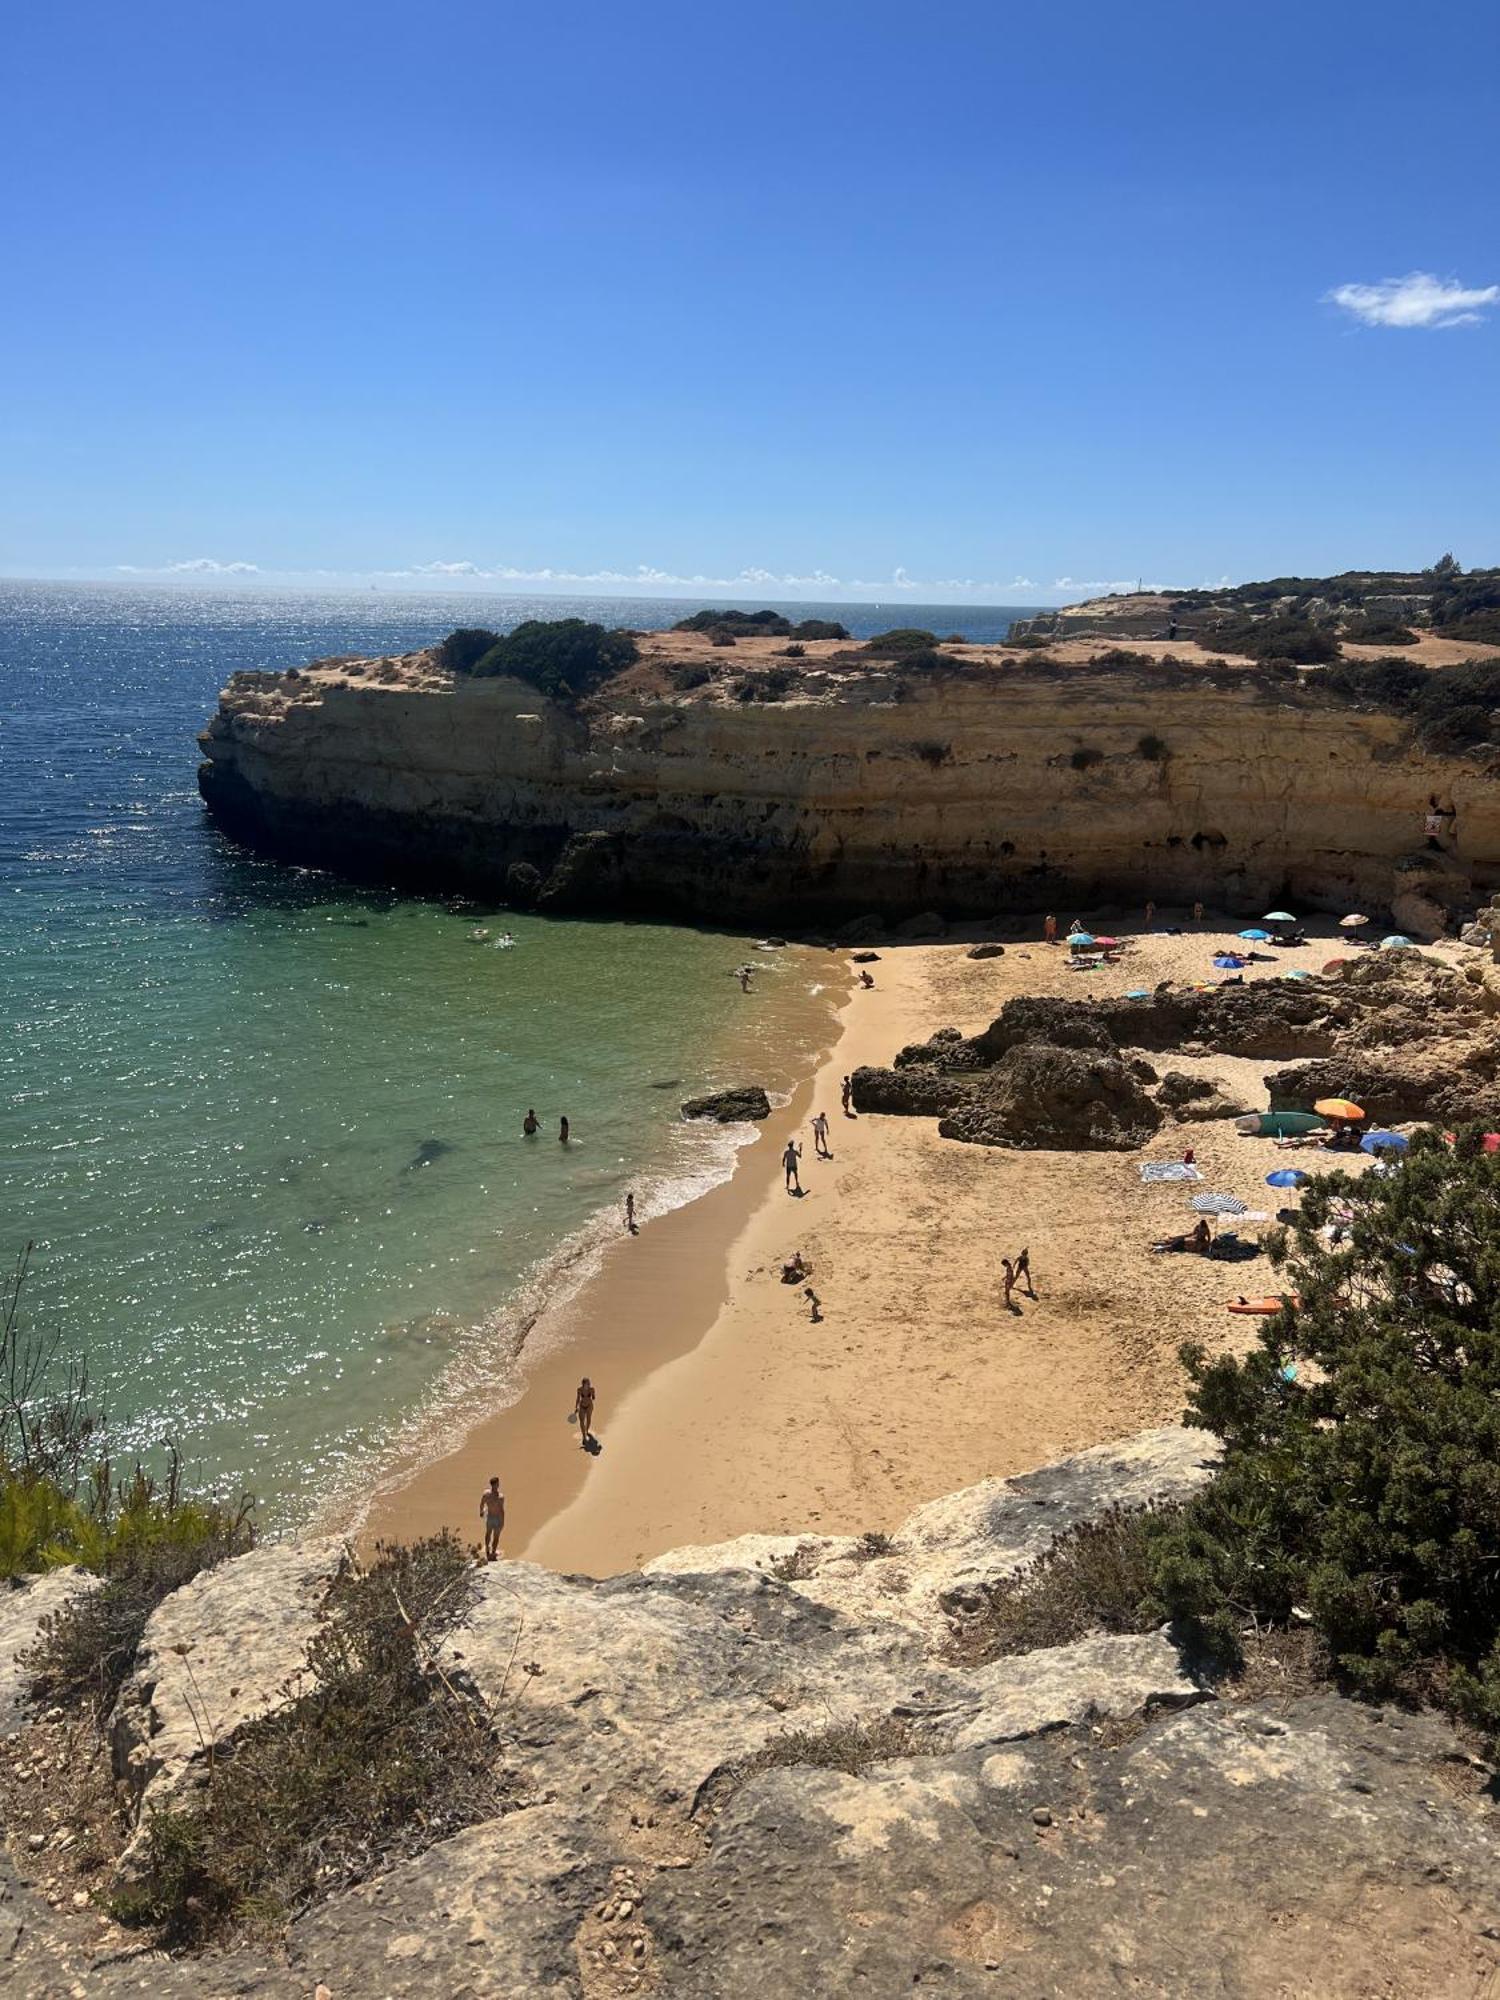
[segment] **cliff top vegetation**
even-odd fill
[[[639,654],[633,634],[576,618],[552,621],[527,620],[504,636],[477,627],[456,630],[435,649],[438,664],[461,676],[518,678],[552,698],[566,701],[581,698],[633,663]]]
[[[721,632],[731,637],[789,637],[801,640],[848,640],[850,635],[846,627],[834,621],[810,619],[795,622],[770,609],[751,612],[735,609],[706,609],[679,620],[672,629],[681,632],[712,634]]]

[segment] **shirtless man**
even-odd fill
[[[1001,1282],[1003,1307],[1009,1311],[1020,1311],[1013,1303],[1012,1293],[1016,1280],[1016,1269],[1009,1258],[1002,1258]]]
[[[499,1552],[499,1541],[505,1522],[505,1499],[500,1487],[499,1476],[491,1476],[488,1488],[481,1496],[480,1513],[484,1521],[484,1553],[486,1562],[495,1560]]]
[[[862,967],[859,973],[859,980],[861,987],[868,990],[873,988],[875,984],[874,976],[866,969]]]
[[[786,1191],[801,1194],[798,1165],[803,1149],[793,1140],[789,1140],[782,1156],[782,1163],[784,1168]]]
[[[531,1137],[536,1135],[539,1130],[539,1121],[533,1108],[528,1110],[523,1121],[523,1132],[525,1136]]]
[[[624,1204],[624,1219],[627,1232],[633,1235],[638,1234],[638,1226],[635,1213],[635,1197],[633,1192],[627,1192]]]
[[[1044,920],[1044,941],[1049,945],[1056,945],[1058,932],[1057,920],[1054,914],[1048,913]]]
[[[581,1448],[588,1449],[592,1437],[592,1421],[596,1399],[594,1387],[588,1377],[583,1377],[576,1393],[575,1410],[580,1434]]]
[[[841,1100],[843,1112],[846,1117],[850,1117],[854,1115],[851,1108],[852,1102],[852,1077],[847,1074],[842,1078],[841,1089]]]
[[[815,1143],[815,1152],[818,1157],[828,1159],[832,1157],[828,1144],[828,1119],[826,1114],[820,1111],[811,1121],[811,1127]]]

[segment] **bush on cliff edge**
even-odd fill
[[[1217,1432],[1227,1447],[1221,1470],[1162,1531],[1152,1559],[1156,1596],[1219,1657],[1234,1661],[1248,1623],[1312,1621],[1345,1685],[1372,1697],[1435,1700],[1500,1738],[1500,1162],[1471,1130],[1451,1150],[1434,1134],[1419,1136],[1401,1164],[1384,1176],[1321,1175],[1307,1187],[1294,1231],[1270,1246],[1287,1291],[1302,1303],[1264,1322],[1256,1348],[1242,1360],[1183,1349],[1194,1387],[1188,1419]],[[1341,1233],[1331,1246],[1316,1233],[1332,1222]]]
[[[575,618],[553,621],[528,620],[494,643],[469,669],[476,677],[509,676],[522,680],[553,699],[568,700],[582,697],[633,663],[639,655],[633,635]]]

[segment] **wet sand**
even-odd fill
[[[1238,1136],[1231,1121],[1165,1126],[1140,1153],[1015,1152],[946,1142],[931,1119],[841,1116],[838,1079],[861,1063],[888,1063],[899,1047],[946,1025],[976,1031],[1014,994],[1116,995],[1135,985],[1217,978],[1210,960],[1240,922],[1209,919],[1203,928],[1134,938],[1121,965],[1073,974],[1066,950],[1018,940],[999,959],[969,960],[966,943],[881,948],[874,991],[849,991],[831,1048],[719,1190],[623,1239],[561,1320],[520,1401],[375,1504],[370,1531],[408,1536],[446,1523],[477,1536],[479,1491],[497,1470],[510,1500],[504,1553],[601,1576],[631,1567],[668,1548],[746,1533],[888,1529],[922,1501],[992,1474],[1004,1474],[1181,1415],[1181,1342],[1243,1347],[1254,1325],[1224,1312],[1228,1298],[1274,1289],[1270,1266],[1148,1255],[1153,1237],[1192,1226],[1191,1185],[1142,1186],[1138,1163],[1195,1150],[1205,1188],[1225,1189],[1270,1214],[1282,1198],[1264,1185],[1265,1173],[1299,1157]],[[1271,1061],[1152,1055],[1154,1066],[1216,1076],[1257,1109]],[[600,1455],[585,1455],[566,1420],[581,1373],[597,1386]],[[1039,1297],[1001,1309],[999,1258],[1029,1246]],[[1246,969],[1246,979],[1326,962],[1338,934],[1323,924],[1321,940]],[[801,1289],[780,1283],[781,1263],[801,1249],[826,1318],[812,1325]],[[784,1193],[779,1156],[790,1130],[804,1142],[801,1201]],[[833,1161],[815,1160],[808,1121],[817,1107],[830,1115]]]

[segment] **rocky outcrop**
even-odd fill
[[[1013,1048],[973,1086],[964,1101],[941,1119],[938,1130],[945,1137],[985,1145],[1065,1150],[1128,1150],[1143,1144],[1161,1125],[1162,1115],[1128,1065],[1114,1055],[1042,1043]]]
[[[26,1582],[12,1585],[0,1583],[0,1739],[11,1735],[24,1726],[31,1712],[27,1694],[30,1676],[22,1664],[22,1656],[30,1651],[42,1634],[43,1623],[64,1611],[78,1596],[96,1587],[98,1579],[80,1568],[68,1564]]]
[[[425,656],[234,676],[205,735],[200,788],[227,831],[271,853],[368,875],[474,888],[560,911],[600,907],[731,921],[859,922],[843,935],[860,942],[905,919],[926,934],[943,918],[1112,901],[1211,902],[1220,907],[1389,908],[1394,895],[1419,892],[1445,921],[1500,883],[1500,798],[1482,761],[1424,750],[1400,718],[1348,705],[1304,679],[1196,662],[1063,666],[971,647],[922,672],[813,641],[784,699],[739,701],[733,675],[685,690],[671,676],[702,641],[677,633],[648,639],[642,663],[577,711],[503,677],[453,682]],[[1428,867],[1423,818],[1432,793],[1454,805],[1456,835],[1444,870]]]
[[[855,1111],[886,1115],[939,1117],[966,1101],[971,1091],[970,1079],[958,1071],[915,1063],[897,1067],[860,1066],[851,1075],[852,1103]]]
[[[118,1698],[111,1722],[111,1745],[116,1774],[135,1796],[137,1817],[203,1778],[210,1757],[223,1749],[246,1723],[293,1698],[303,1676],[306,1648],[320,1604],[342,1553],[339,1541],[324,1539],[295,1544],[268,1544],[204,1572],[166,1599],[151,1616],[134,1670]],[[122,1858],[122,1874],[131,1874],[140,1856],[133,1845]]]
[[[683,1119],[726,1123],[762,1121],[770,1116],[772,1107],[767,1093],[761,1086],[747,1086],[722,1091],[686,1101],[679,1107]]]
[[[0,1978],[17,2000],[120,2000],[149,1986],[170,2000],[233,1992],[245,2000],[425,2000],[432,1994],[601,2000],[638,1992],[700,2000],[943,1994],[1039,2000],[1117,1990],[1148,1996],[1314,1992],[1328,2000],[1472,1996],[1500,1976],[1500,1844],[1487,1773],[1442,1722],[1310,1692],[1261,1701],[1214,1699],[1164,1632],[1094,1637],[974,1665],[950,1645],[950,1622],[1066,1528],[1116,1505],[1186,1494],[1212,1473],[1204,1434],[1167,1428],[930,1503],[888,1537],[756,1537],[658,1558],[645,1572],[597,1584],[514,1563],[481,1570],[478,1607],[448,1642],[443,1671],[486,1697],[524,1787],[503,1817],[475,1825],[299,1914],[278,1951],[234,1948],[207,1961],[96,1950],[95,1914],[42,1900],[0,1853]],[[318,1572],[310,1558],[291,1569],[250,1556],[224,1566],[218,1604],[197,1586],[158,1609],[147,1636],[152,1658],[213,1662],[226,1627],[248,1618],[257,1639],[246,1672],[262,1676],[285,1651],[279,1633]],[[175,1694],[161,1685],[158,1729],[172,1737]]]

